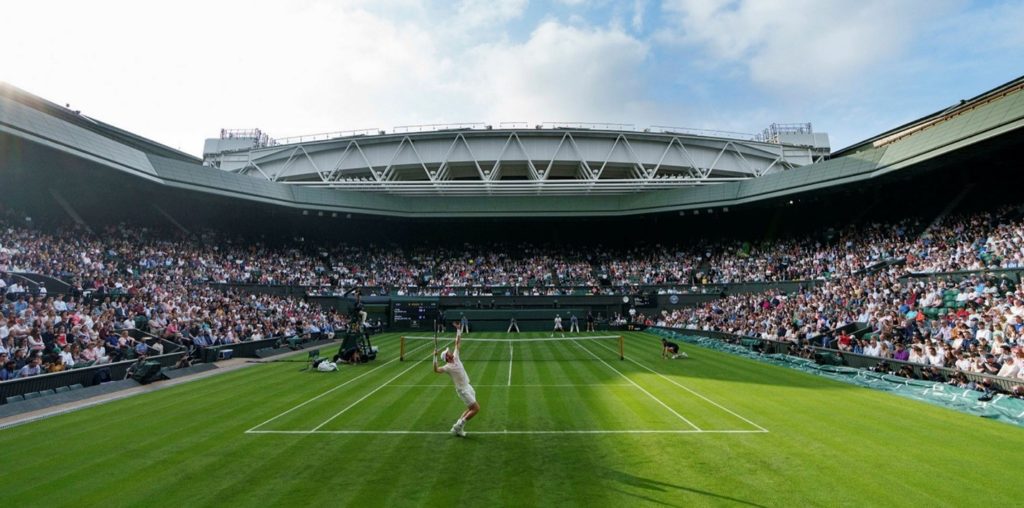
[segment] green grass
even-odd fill
[[[427,361],[429,342],[406,362],[397,362],[398,335],[376,338],[382,353],[377,361],[331,373],[299,372],[301,364],[282,362],[260,365],[0,431],[5,499],[19,506],[87,505],[228,506],[242,505],[463,506],[924,506],[1017,505],[1017,451],[1024,449],[1024,433],[1020,428],[684,344],[690,360],[661,360],[656,337],[633,332],[626,336],[626,361],[618,360],[613,343],[514,345],[512,362],[505,342],[467,343],[462,354],[483,409],[462,440],[446,433],[462,408],[447,376],[434,374]],[[495,339],[503,334],[472,334]]]

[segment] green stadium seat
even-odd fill
[[[36,391],[38,392],[31,392],[24,394],[24,399],[27,400],[38,398],[44,395],[42,392]]]
[[[19,395],[8,396],[6,399],[7,403],[11,403],[23,401],[25,400],[24,396],[19,394]]]
[[[60,393],[70,391],[70,387],[68,386],[61,386],[54,389],[55,393]]]
[[[75,384],[68,386],[69,390],[75,390],[80,389],[85,387],[83,385],[79,383],[80,384]]]

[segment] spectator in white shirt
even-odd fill
[[[909,356],[908,361],[912,363],[925,364],[927,360],[926,359],[920,347],[915,345],[911,349]]]
[[[1017,376],[1021,370],[1019,365],[1017,365],[1013,357],[1007,357],[1002,366],[996,376],[1008,378],[1013,378]]]
[[[75,363],[74,357],[71,351],[71,344],[66,344],[62,349],[59,355],[61,361],[67,370],[73,367]]]
[[[944,365],[944,358],[942,350],[938,350],[933,346],[929,346],[927,350],[926,360],[929,365],[941,367]]]
[[[962,353],[958,351],[955,355],[956,356],[956,360],[954,365],[958,370],[968,372],[972,364],[971,360]]]

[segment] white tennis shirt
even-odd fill
[[[439,368],[450,375],[456,388],[460,389],[470,386],[470,381],[468,375],[460,359],[458,350],[453,351],[453,361],[445,363],[446,364]]]

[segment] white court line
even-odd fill
[[[563,341],[567,342],[586,341],[597,339],[616,339],[620,336],[576,336],[548,338],[539,337],[531,338],[504,339],[486,338],[463,338],[462,343],[472,343],[476,342],[483,343],[490,343],[513,342],[519,343],[542,342],[552,342]],[[404,336],[407,340],[410,339],[423,340],[432,339],[432,337]]]
[[[642,364],[631,358],[626,359],[639,366],[653,373],[675,385],[685,390],[724,411],[744,421],[764,432],[770,432],[761,426],[714,401],[664,375],[647,366]],[[610,351],[614,351],[601,344],[596,344]]]
[[[415,363],[387,381],[383,384],[349,405],[325,421],[321,423],[312,430],[317,431],[325,425],[372,395],[378,391],[384,388],[392,381],[400,377],[412,369],[420,367]]]
[[[246,431],[247,434],[287,414],[327,395],[332,392],[349,384],[389,364],[399,360],[399,358],[394,358],[357,376],[314,397],[265,421],[257,425]],[[425,344],[412,350],[411,353],[427,345]]]
[[[470,431],[470,435],[549,435],[594,434],[755,434],[768,432],[760,430],[508,430],[504,431]],[[320,431],[298,430],[264,430],[262,431],[248,431],[247,434],[285,434],[300,435],[323,434],[387,435],[451,435],[450,431],[381,430],[340,430]]]
[[[642,391],[674,415],[694,428],[695,430],[700,431],[701,429],[693,423],[684,417],[662,401],[646,390],[638,385],[631,379],[624,374],[613,367],[581,344],[575,344],[584,350],[603,364],[615,372]]]
[[[513,346],[512,342],[509,342],[510,352],[510,357],[508,375],[508,381],[507,385],[509,386],[513,385],[511,383],[512,374],[513,360],[514,353]]]
[[[517,384],[513,385],[503,384],[474,384],[472,385],[476,388],[485,387],[524,387],[537,388],[560,387],[566,388],[571,387],[635,387],[635,385],[624,383],[601,383],[579,384]],[[389,387],[452,387],[451,383],[437,384],[439,383],[421,384],[402,384],[395,383],[387,385]]]

